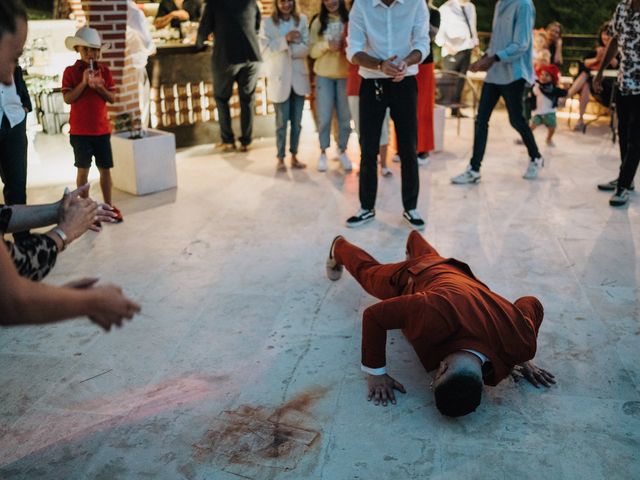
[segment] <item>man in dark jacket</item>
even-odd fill
[[[32,109],[29,93],[23,79],[21,67],[16,67],[11,84],[0,83],[0,177],[4,185],[3,191],[4,203],[9,205],[26,203],[27,153],[26,116]]]
[[[255,91],[261,58],[257,34],[260,26],[260,12],[255,0],[209,0],[205,6],[198,33],[197,45],[201,48],[209,34],[213,33],[214,41],[212,60],[214,97],[217,105],[221,137],[219,148],[223,151],[232,151],[236,149],[235,139],[231,123],[229,104],[234,82],[237,82],[241,112],[241,151],[247,151],[252,139],[253,120],[255,103]]]

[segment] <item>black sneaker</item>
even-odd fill
[[[425,229],[425,223],[417,211],[417,210],[413,209],[413,210],[404,211],[403,214],[404,219],[414,228],[421,231]]]
[[[626,205],[629,200],[629,194],[627,189],[622,188],[618,188],[615,194],[610,198],[609,203],[612,206],[622,206]]]
[[[375,210],[371,209],[371,210],[361,208],[355,215],[347,219],[346,224],[347,227],[357,227],[369,222],[373,220],[375,216]]]
[[[603,191],[614,191],[617,189],[618,181],[616,178],[615,180],[597,185],[598,190]],[[632,183],[628,190],[633,191],[635,188],[634,184]]]

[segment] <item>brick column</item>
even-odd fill
[[[83,12],[87,20],[87,25],[99,31],[104,42],[110,43],[110,48],[102,53],[102,62],[106,63],[111,71],[117,90],[116,101],[113,105],[109,105],[109,112],[112,122],[119,114],[128,113],[133,120],[139,120],[140,116],[137,78],[136,73],[127,55],[126,44],[127,0],[81,0]],[[79,0],[70,0],[70,5],[81,2]]]

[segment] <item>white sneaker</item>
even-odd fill
[[[418,165],[423,166],[428,166],[430,162],[430,158],[427,156],[419,156],[418,155],[417,160]]]
[[[388,177],[392,176],[393,173],[392,172],[389,168],[385,167],[382,167],[381,170],[381,175],[384,177]]]
[[[451,178],[451,182],[454,184],[463,184],[478,183],[481,177],[479,172],[474,171],[469,164],[466,170],[462,173],[458,175]]]
[[[395,163],[401,163],[400,155],[396,154],[392,157],[392,161]]]
[[[325,172],[327,169],[327,157],[325,153],[322,153],[319,158],[317,166],[317,170],[320,172]]]
[[[352,164],[349,158],[346,153],[347,152],[340,152],[339,157],[339,159],[345,171],[348,172],[352,171]]]
[[[523,176],[524,179],[533,179],[537,178],[539,169],[544,166],[544,160],[541,156],[539,158],[531,160]]]

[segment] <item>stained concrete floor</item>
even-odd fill
[[[471,121],[463,120],[461,136],[456,136],[454,122],[447,122],[446,149],[421,168],[420,211],[428,218],[427,237],[443,254],[468,261],[479,277],[508,299],[531,293],[541,299],[547,312],[539,337],[538,362],[556,375],[559,383],[548,391],[508,380],[486,391],[478,412],[454,421],[438,415],[428,388],[430,381],[402,336],[394,331],[388,341],[389,370],[408,390],[395,407],[376,407],[366,401],[365,376],[359,371],[360,315],[374,301],[347,275],[335,284],[324,278],[324,261],[330,239],[339,233],[366,247],[383,262],[401,259],[408,228],[402,223],[398,166],[391,179],[381,178],[376,221],[356,231],[343,228],[343,220],[357,209],[357,175],[341,173],[335,161],[327,174],[309,170],[275,174],[273,139],[259,140],[249,154],[215,155],[209,145],[181,151],[178,159],[179,189],[139,198],[116,192],[116,200],[127,218],[123,224],[85,235],[64,253],[48,282],[57,283],[92,274],[119,284],[142,305],[143,313],[123,328],[106,334],[84,319],[46,327],[3,329],[0,333],[0,476],[5,479],[412,479],[623,479],[640,478],[640,302],[639,298],[640,198],[636,192],[628,208],[610,209],[607,195],[596,191],[595,182],[614,178],[619,159],[603,125],[591,128],[585,136],[561,128],[554,148],[544,148],[548,163],[538,181],[521,180],[527,159],[502,111],[493,120],[481,184],[474,186],[452,186],[448,178],[464,168],[471,149]],[[63,185],[46,185],[38,168],[32,168],[31,202],[55,200]],[[306,127],[300,158],[312,162],[318,155],[314,133]],[[70,159],[40,150],[44,171],[53,172]],[[354,141],[349,152],[358,157]]]

